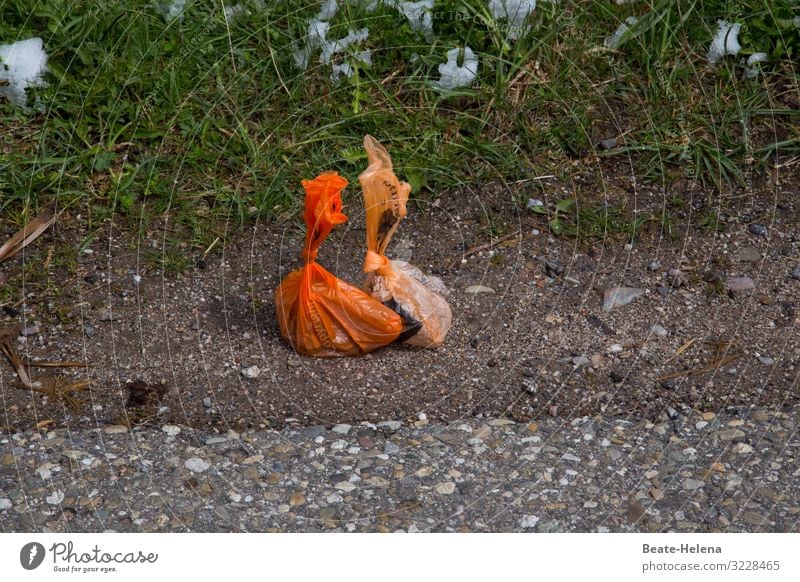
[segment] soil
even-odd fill
[[[431,351],[394,345],[360,358],[322,359],[298,357],[279,335],[273,304],[274,288],[298,263],[303,234],[294,224],[257,223],[237,232],[182,275],[165,275],[145,260],[146,252],[162,248],[170,217],[141,226],[139,237],[108,222],[70,268],[48,260],[48,252],[59,245],[77,246],[87,235],[81,216],[69,214],[25,251],[29,272],[22,305],[5,305],[5,324],[39,324],[39,332],[16,340],[16,348],[25,361],[78,360],[87,368],[31,369],[33,377],[60,372],[74,379],[91,377],[93,387],[76,410],[61,400],[21,389],[10,366],[0,361],[1,424],[18,431],[41,425],[69,428],[138,423],[179,424],[218,430],[281,427],[288,422],[325,425],[396,419],[451,422],[469,416],[505,416],[521,422],[541,417],[610,416],[658,419],[685,410],[787,409],[799,403],[800,320],[797,315],[800,282],[791,276],[800,255],[798,181],[773,175],[761,186],[713,196],[684,184],[671,190],[640,184],[621,173],[567,185],[551,179],[542,191],[502,185],[456,192],[414,205],[390,246],[390,253],[442,278],[449,288],[454,324],[443,347]],[[619,205],[629,218],[671,209],[675,221],[672,239],[657,221],[644,224],[631,247],[623,234],[587,239],[549,235],[546,218],[523,209],[528,196],[554,203],[575,193],[579,204]],[[318,261],[337,276],[360,284],[364,244],[363,216],[359,216],[357,192],[351,186],[345,209],[352,218],[324,243]],[[603,311],[603,290],[619,286],[642,288],[645,293],[627,305]],[[19,280],[23,259],[20,255],[0,266],[0,285]],[[722,217],[723,232],[697,229],[698,215],[711,209]],[[754,279],[754,290],[731,296],[724,288],[732,278],[746,276]],[[756,248],[761,259],[741,261],[741,248]],[[494,293],[466,294],[472,284],[493,288]],[[241,371],[255,365],[261,370],[256,378],[246,378]],[[753,225],[766,227],[766,237],[755,233]]]

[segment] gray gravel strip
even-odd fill
[[[3,532],[184,531],[464,531],[599,532],[800,531],[800,444],[797,409],[775,412],[757,410],[724,417],[687,411],[661,424],[583,417],[570,421],[550,417],[527,425],[503,419],[472,419],[446,426],[392,421],[375,424],[289,427],[281,431],[210,434],[175,425],[129,430],[121,425],[80,432],[54,430],[0,436],[0,524]]]

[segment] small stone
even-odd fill
[[[128,433],[129,429],[126,425],[111,425],[103,428],[104,434],[110,435]]]
[[[538,430],[538,424],[535,422],[530,422],[526,427],[527,431],[531,433],[536,433]]]
[[[252,379],[259,377],[261,373],[261,369],[257,366],[254,365],[247,368],[242,369],[241,373],[245,378]]]
[[[735,252],[733,255],[733,260],[740,262],[758,262],[761,258],[761,253],[757,248],[753,247],[743,247]]]
[[[39,334],[41,330],[39,325],[37,324],[32,326],[26,327],[21,330],[20,334],[24,337],[28,337],[33,336]]]
[[[289,504],[294,507],[303,505],[306,501],[304,496],[300,493],[296,493],[291,496]]]
[[[725,441],[730,441],[742,438],[746,436],[743,431],[735,428],[730,428],[726,429],[721,429],[718,433],[720,440]]]
[[[661,263],[658,261],[653,261],[649,264],[648,269],[653,272],[659,270],[661,267]]]
[[[342,435],[347,435],[353,427],[348,424],[336,424],[331,430],[335,433]]]
[[[704,412],[701,416],[703,420],[708,421],[710,421],[716,418],[716,414],[713,412],[709,411],[708,412]]]
[[[544,207],[544,205],[543,201],[539,200],[540,199],[529,198],[526,205],[527,209],[532,210],[536,208]]]
[[[604,150],[611,150],[617,146],[617,138],[615,137],[605,139],[601,140],[598,144],[599,149]]]
[[[564,268],[562,264],[559,259],[555,258],[550,260],[545,260],[545,271],[547,275],[554,278],[560,276],[564,273]]]
[[[656,335],[660,337],[666,337],[669,333],[669,331],[665,328],[657,324],[652,326],[651,331]]]
[[[739,454],[748,454],[753,452],[753,448],[750,444],[740,442],[736,444],[732,447],[733,452]]]
[[[725,467],[722,463],[718,462],[716,462],[711,465],[711,469],[716,472],[720,473],[724,473],[726,471]]]
[[[613,382],[615,383],[619,383],[623,381],[625,377],[623,373],[618,370],[612,370],[610,373],[610,377]]]
[[[349,481],[342,481],[335,484],[335,488],[342,491],[347,492],[353,491],[356,487],[356,485]]]
[[[233,502],[234,503],[238,503],[240,502],[242,498],[241,494],[234,492],[229,492],[228,496],[229,500]]]
[[[684,284],[684,275],[680,270],[672,268],[674,269],[669,269],[666,275],[666,285],[674,289],[682,287]]]
[[[58,490],[50,495],[46,496],[46,502],[51,505],[58,505],[62,503],[65,497],[64,491]]]
[[[427,420],[427,416],[426,413],[422,412],[420,412],[417,417],[419,421],[425,421]]]
[[[768,233],[767,227],[757,224],[751,224],[749,227],[749,231],[756,236],[767,237]]]
[[[658,488],[651,488],[649,492],[650,496],[656,501],[662,500],[664,498],[664,494],[662,490]]]
[[[99,321],[104,322],[113,322],[115,319],[114,315],[110,307],[104,309],[100,312],[98,317]]]
[[[579,367],[584,366],[590,363],[590,359],[584,356],[578,356],[571,359],[574,366]]]
[[[769,519],[766,517],[752,511],[744,511],[740,516],[741,520],[751,525],[758,526],[763,526],[769,524]]]
[[[683,489],[686,490],[693,491],[705,487],[705,482],[701,480],[690,478],[688,478],[683,480]]]
[[[800,280],[800,265],[796,265],[792,270],[791,273],[791,277],[796,280]]]
[[[540,517],[533,515],[525,515],[521,518],[520,525],[523,529],[531,529],[535,528],[540,520]]]
[[[454,482],[442,482],[437,484],[436,484],[434,488],[437,493],[444,495],[450,495],[455,492],[456,486]]]
[[[755,288],[754,280],[749,277],[739,277],[730,280],[727,285],[727,291],[731,297],[735,297]]]
[[[209,469],[210,465],[208,462],[198,457],[193,457],[188,459],[185,463],[185,467],[189,470],[193,472],[198,473],[203,472]]]
[[[764,356],[759,356],[758,358],[759,362],[766,366],[770,366],[774,365],[774,361],[772,358]]]
[[[603,300],[603,311],[609,311],[616,307],[627,305],[644,293],[643,289],[627,287],[616,287],[605,290]]]
[[[493,294],[496,292],[493,288],[481,285],[473,285],[469,286],[465,289],[465,293],[474,295],[481,294]]]
[[[384,447],[384,453],[388,455],[396,454],[400,452],[400,446],[394,443],[387,441]]]
[[[396,421],[392,420],[393,421],[384,421],[377,423],[377,427],[391,432],[395,432],[401,429],[404,424],[400,421]]]
[[[175,425],[163,425],[161,431],[170,436],[176,436],[181,432],[181,428]]]
[[[12,508],[13,505],[10,499],[6,498],[0,498],[0,510],[4,510]]]
[[[304,364],[303,363],[299,358],[296,358],[292,357],[294,358],[289,358],[287,361],[287,366],[294,368],[300,367]]]
[[[202,400],[202,402],[205,408],[211,408],[212,406],[212,401],[210,397],[204,397]]]

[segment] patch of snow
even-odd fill
[[[326,37],[330,26],[329,22],[314,19],[308,24],[306,38],[305,37],[306,44],[301,48],[296,42],[293,48],[293,55],[295,63],[297,67],[304,70],[307,68],[310,57],[314,50],[326,43]]]
[[[626,19],[616,30],[613,34],[604,40],[604,45],[608,48],[616,50],[621,46],[623,40],[630,31],[630,27],[634,25],[637,21],[637,17],[631,16]]]
[[[340,64],[333,64],[332,67],[331,80],[338,83],[343,75],[350,79],[354,73],[354,67],[349,63],[345,62]],[[354,55],[354,59],[359,61],[367,65],[372,65],[371,54],[371,50],[365,50]]]
[[[458,59],[460,51],[458,48],[452,49],[447,52],[447,62],[439,65],[438,69],[441,76],[440,80],[435,84],[442,89],[449,90],[460,87],[468,86],[476,79],[478,68],[478,61],[477,57],[469,47],[465,47],[464,52],[463,65],[458,67]]]
[[[526,24],[526,20],[536,7],[536,0],[490,0],[489,5],[489,9],[493,17],[497,20],[506,19],[508,23],[508,35],[511,40],[515,40],[526,33],[530,27]]]
[[[737,23],[730,23],[724,20],[718,20],[718,27],[715,35],[709,48],[708,55],[709,61],[714,64],[727,55],[735,56],[742,49],[737,38],[741,28],[741,24]]]
[[[43,49],[43,43],[41,38],[36,37],[9,44],[0,45],[0,80],[6,81],[8,85],[0,85],[0,95],[5,96],[17,106],[26,106],[26,88],[44,85],[43,75],[47,70],[47,55]]]
[[[744,74],[744,78],[752,79],[758,77],[761,70],[760,63],[768,62],[769,58],[767,53],[763,52],[759,52],[751,55],[747,60],[747,67]]]

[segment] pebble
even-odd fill
[[[170,436],[176,436],[181,432],[181,428],[175,425],[163,425],[161,431]]]
[[[791,277],[796,280],[800,280],[800,265],[796,265],[792,270],[791,273]]]
[[[347,492],[353,491],[355,488],[356,490],[356,485],[349,481],[342,481],[335,484],[334,488],[342,491]]]
[[[209,469],[210,465],[208,462],[198,457],[192,457],[185,461],[185,467],[189,470],[193,472],[198,473],[203,472]]]
[[[744,511],[740,516],[741,520],[751,525],[758,526],[769,525],[769,519],[762,515],[751,511]]]
[[[379,422],[376,426],[380,428],[385,429],[391,432],[395,432],[401,429],[404,424],[400,421],[395,421],[385,421]]]
[[[113,312],[110,308],[105,308],[100,312],[98,317],[99,321],[104,322],[113,322],[115,319]]]
[[[639,288],[625,287],[614,287],[604,291],[603,302],[603,311],[609,311],[616,307],[627,305],[635,299],[643,294],[644,290]]]
[[[257,366],[254,365],[249,367],[242,369],[241,374],[245,377],[249,379],[254,379],[259,377],[261,373],[261,369]]]
[[[45,497],[46,502],[51,505],[58,505],[62,503],[65,497],[64,491],[58,490]]]
[[[444,495],[450,495],[454,493],[456,488],[455,483],[451,482],[443,482],[436,484],[434,488],[437,493]]]
[[[729,441],[742,438],[746,436],[743,431],[735,428],[730,428],[726,429],[721,429],[718,433],[719,438],[724,441]]]
[[[661,267],[661,263],[658,261],[653,261],[649,264],[648,269],[653,272],[659,270]]]
[[[664,498],[664,494],[662,490],[658,488],[651,488],[649,492],[650,496],[656,501],[662,500]]]
[[[768,233],[767,227],[757,224],[751,224],[749,227],[750,232],[756,236],[767,237]]]
[[[728,293],[733,297],[740,295],[747,291],[754,289],[755,285],[754,281],[749,277],[739,277],[730,280],[727,285]]]
[[[342,435],[347,435],[353,427],[348,424],[337,424],[331,429],[334,433]]]
[[[210,397],[204,397],[202,400],[202,402],[205,408],[211,408],[212,406],[212,401]]]
[[[0,498],[0,510],[4,510],[9,509],[13,507],[13,505],[10,499],[6,498]]]
[[[388,455],[396,454],[400,452],[400,446],[394,443],[387,441],[384,447],[384,453]]]
[[[540,517],[533,515],[524,515],[520,522],[520,526],[525,529],[532,529],[536,527],[540,520]]]
[[[705,482],[701,480],[690,478],[686,478],[683,482],[683,489],[686,490],[693,491],[705,487]]]
[[[761,258],[761,253],[757,248],[753,247],[744,247],[736,251],[733,255],[733,259],[738,262],[758,262]]]
[[[766,366],[771,366],[774,364],[774,360],[772,358],[764,356],[759,356],[758,358],[759,362]]]
[[[665,328],[657,324],[652,326],[651,331],[656,335],[660,337],[664,337],[668,335],[669,331]]]
[[[474,295],[481,294],[494,294],[495,290],[491,287],[480,285],[473,285],[469,286],[465,289],[465,293]]]
[[[110,435],[128,433],[129,429],[126,425],[111,425],[103,428],[103,433]]]
[[[529,198],[526,205],[527,209],[533,209],[537,207],[543,207],[544,205],[543,201],[539,200],[540,199]]]
[[[304,505],[306,500],[304,496],[300,493],[296,493],[291,496],[289,504],[294,507]]]
[[[578,356],[572,358],[572,362],[574,366],[579,367],[584,366],[590,363],[590,359],[584,356]]]
[[[734,453],[741,454],[748,454],[753,452],[753,448],[750,444],[740,442],[734,445],[732,449]]]
[[[41,330],[40,326],[36,323],[35,325],[27,327],[21,330],[20,334],[24,337],[27,337],[39,334]]]

